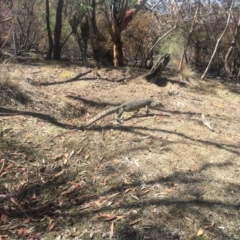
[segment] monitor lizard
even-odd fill
[[[160,102],[150,98],[151,99],[147,99],[135,100],[124,103],[118,106],[107,109],[101,112],[87,122],[84,127],[88,127],[89,126],[98,120],[104,117],[113,113],[117,113],[116,119],[119,121],[120,121],[120,117],[121,117],[124,111],[129,112],[137,111],[138,112],[141,108],[145,108],[147,114],[149,113],[149,109],[158,109],[164,107]]]

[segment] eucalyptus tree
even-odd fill
[[[129,4],[128,0],[111,0],[110,4],[109,6],[105,0],[104,0],[105,14],[107,21],[108,26],[110,35],[113,43],[113,60],[114,66],[122,66],[124,65],[123,56],[123,44],[121,39],[121,35],[123,31],[127,28],[128,24],[132,21],[133,17],[137,14],[147,1],[148,0],[139,0],[133,7],[129,9]],[[110,8],[110,13],[109,11]]]
[[[77,29],[83,19],[85,15],[91,8],[86,4],[81,1],[77,0],[59,0],[55,3],[51,1],[47,0],[45,1],[46,7],[46,25],[48,36],[49,47],[47,55],[47,59],[50,59],[52,57],[57,60],[61,59],[61,55],[62,49],[65,44],[69,38],[72,34],[75,36],[75,40],[79,38],[78,29]],[[56,12],[55,17],[55,23],[53,33],[52,37],[52,33],[50,21],[51,17],[51,13],[55,9]],[[70,29],[64,39],[62,35],[62,30],[63,26],[68,29],[68,24],[70,25]],[[81,41],[77,41],[78,43]]]

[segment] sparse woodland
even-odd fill
[[[0,20],[1,36],[0,41],[2,62],[11,56],[20,56],[33,52],[46,59],[67,59],[80,61],[85,65],[89,64],[89,59],[94,59],[97,66],[113,65],[118,66],[138,66],[142,68],[152,68],[153,58],[160,54],[171,53],[175,63],[180,70],[185,65],[202,73],[208,68],[203,78],[210,69],[210,74],[222,75],[234,78],[239,78],[240,55],[239,50],[240,7],[238,1],[212,1],[174,2],[164,1],[148,2],[144,0],[136,2],[120,1],[98,1],[87,2],[74,0],[64,1],[42,1],[38,0],[34,1],[27,0],[19,1],[7,1],[1,0],[1,13]]]
[[[51,240],[72,239],[157,240],[240,240],[240,233],[240,67],[240,0],[195,0],[191,1],[143,0],[0,0],[0,240],[13,239],[36,239]],[[91,122],[98,114],[115,108],[124,102],[153,98],[162,104],[160,109],[152,109],[146,114],[143,107],[137,114],[125,111],[116,124],[114,114],[102,115]],[[88,120],[92,125],[86,127]]]

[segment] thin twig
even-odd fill
[[[1,168],[0,171],[0,175],[4,167],[5,163],[5,159],[2,159],[3,163]]]

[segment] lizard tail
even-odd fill
[[[119,108],[120,107],[114,107],[110,108],[102,112],[101,112],[93,118],[88,121],[85,126],[86,127],[90,126],[92,124],[103,117],[104,117],[113,113],[117,112]]]

